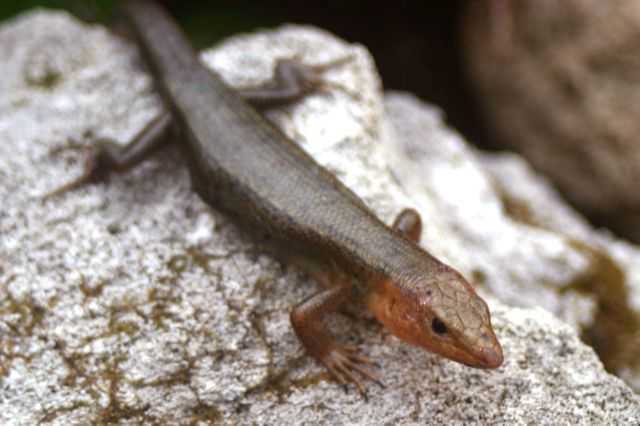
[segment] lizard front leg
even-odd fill
[[[291,322],[296,333],[310,355],[323,364],[328,370],[340,383],[345,384],[350,381],[357,386],[361,394],[366,397],[365,389],[355,372],[383,386],[377,375],[366,366],[373,364],[370,359],[359,354],[355,347],[339,345],[328,331],[323,321],[325,316],[336,311],[352,296],[352,284],[345,276],[338,273],[336,267],[322,270],[316,265],[303,262],[315,280],[322,284],[324,289],[297,305],[291,312]],[[419,240],[422,228],[421,218],[418,212],[412,209],[404,209],[398,215],[392,225],[392,229],[416,244]],[[372,278],[371,286],[382,285],[383,280]]]
[[[351,284],[341,280],[331,279],[330,274],[326,273],[320,274],[316,273],[315,277],[327,287],[294,307],[290,315],[291,322],[295,332],[309,354],[325,366],[330,373],[343,385],[351,382],[355,384],[362,395],[366,398],[366,391],[357,374],[376,382],[383,386],[376,374],[366,366],[372,364],[371,360],[359,354],[355,347],[342,345],[337,342],[329,332],[323,320],[326,315],[336,311],[351,295]]]
[[[332,88],[348,91],[341,85],[327,81],[322,78],[322,73],[328,70],[342,65],[352,60],[354,56],[348,55],[323,64],[311,65],[304,64],[295,59],[279,59],[276,63],[273,77],[270,81],[255,87],[236,88],[237,92],[256,109],[262,110],[295,102],[314,92],[321,91]]]

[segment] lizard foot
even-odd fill
[[[356,373],[378,384],[380,387],[385,387],[378,376],[369,366],[375,364],[368,358],[359,354],[357,348],[350,346],[336,346],[329,350],[321,361],[329,371],[341,384],[346,386],[349,382],[354,383],[357,387],[361,395],[366,399],[367,395],[365,387],[355,373]]]
[[[86,147],[84,150],[84,171],[79,177],[64,184],[43,195],[41,200],[45,200],[56,197],[61,194],[74,190],[86,184],[96,182],[104,179],[103,164],[104,151],[93,147]]]

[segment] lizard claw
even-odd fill
[[[118,169],[117,152],[120,149],[116,143],[109,139],[97,139],[90,145],[85,146],[83,150],[84,151],[83,160],[84,165],[83,172],[79,177],[64,184],[43,195],[41,199],[46,200],[75,189],[89,183],[93,183],[103,181],[107,176],[110,169]]]
[[[367,400],[367,394],[366,389],[358,376],[359,375],[376,383],[383,388],[384,386],[379,377],[372,369],[368,367],[374,364],[370,359],[359,354],[357,348],[350,346],[340,346],[330,349],[322,361],[333,377],[337,379],[339,383],[346,386],[349,382],[355,384],[362,396]]]

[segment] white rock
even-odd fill
[[[0,420],[2,424],[126,422],[276,424],[387,424],[556,424],[560,418],[568,424],[627,424],[640,418],[640,400],[620,380],[606,373],[592,350],[580,343],[574,331],[541,309],[508,308],[495,298],[519,305],[539,304],[574,325],[589,323],[593,307],[589,297],[573,294],[566,287],[590,262],[555,232],[524,226],[509,219],[481,161],[443,123],[437,111],[404,95],[389,95],[386,105],[387,122],[372,59],[362,47],[350,46],[315,28],[293,27],[236,38],[203,56],[233,84],[251,84],[264,79],[276,58],[298,53],[305,62],[316,63],[354,52],[355,61],[326,74],[347,88],[310,97],[298,104],[269,114],[282,128],[351,187],[386,221],[407,204],[419,208],[427,223],[423,244],[481,284],[492,309],[496,331],[505,349],[506,365],[495,371],[472,370],[406,345],[360,315],[354,321],[337,318],[336,328],[341,338],[358,344],[379,363],[386,389],[371,386],[368,403],[352,389],[346,393],[303,353],[287,321],[290,307],[315,291],[315,285],[293,270],[284,270],[270,258],[256,255],[250,239],[191,192],[185,165],[175,147],[169,147],[134,170],[43,203],[38,197],[81,173],[82,147],[88,143],[85,132],[126,142],[162,109],[149,77],[138,69],[133,49],[100,28],[84,25],[64,13],[32,12],[0,26],[0,59],[4,72],[0,84],[0,278]],[[538,292],[533,285],[542,279],[549,287]]]

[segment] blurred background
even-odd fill
[[[399,1],[378,3],[374,6],[365,1],[296,1],[292,0],[270,1],[255,1],[239,0],[207,2],[199,1],[178,1],[164,0],[165,4],[179,21],[195,45],[200,48],[208,47],[225,37],[238,32],[244,32],[291,22],[316,25],[329,31],[346,40],[363,44],[373,55],[386,88],[409,91],[439,106],[445,110],[450,123],[474,141],[484,144],[490,143],[483,135],[482,125],[470,101],[472,97],[464,82],[459,52],[457,30],[462,1],[430,2]],[[0,3],[0,20],[4,20],[22,11],[38,6],[66,9],[86,21],[112,22],[116,0],[6,0]]]

